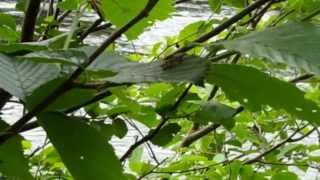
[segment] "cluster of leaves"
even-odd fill
[[[18,121],[9,126],[4,118],[0,127],[0,177],[6,179],[95,179],[181,179],[298,179],[297,169],[307,173],[310,169],[320,170],[319,144],[313,140],[306,143],[301,140],[312,134],[320,134],[317,127],[320,123],[320,91],[317,76],[320,72],[319,58],[320,28],[318,19],[320,0],[256,0],[210,0],[206,1],[213,13],[222,15],[221,9],[226,8],[235,14],[232,18],[215,19],[213,15],[209,20],[190,23],[175,36],[169,37],[163,42],[156,42],[148,54],[141,55],[135,52],[126,54],[119,50],[116,40],[122,35],[131,41],[137,38],[157,21],[169,18],[175,12],[175,3],[191,3],[187,0],[176,2],[172,0],[74,0],[50,1],[45,13],[38,14],[41,1],[18,0],[16,9],[25,13],[24,21],[5,13],[0,13],[0,108],[14,98],[26,111]],[[129,126],[138,131],[143,137],[130,145],[126,153],[118,157],[109,141],[115,136],[121,139],[127,137]],[[20,133],[39,127],[44,128],[49,142],[31,152],[31,142],[24,139]],[[83,41],[88,34],[107,28],[112,32],[102,45],[97,47],[87,45]],[[155,153],[149,158],[145,158],[155,145],[172,151],[171,155],[160,161]],[[95,12],[99,19],[89,27],[79,19],[87,12]],[[74,17],[69,29],[66,33],[61,26],[68,15]],[[142,134],[137,124],[141,124],[150,130],[147,134]],[[35,116],[35,121],[29,122]]]

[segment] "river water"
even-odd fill
[[[181,29],[190,23],[202,20],[207,20],[214,17],[219,18],[229,16],[234,12],[225,9],[219,16],[210,14],[211,12],[205,0],[194,0],[190,2],[180,4],[176,7],[177,11],[172,15],[172,17],[164,21],[157,22],[145,32],[135,41],[128,41],[124,38],[122,38],[118,41],[121,46],[121,50],[129,52],[136,52],[145,53],[157,42],[164,41],[166,37],[172,36],[178,34]],[[117,155],[120,156],[127,150],[130,145],[134,143],[136,139],[142,137],[135,129],[128,125],[129,131],[125,138],[119,139],[115,137],[111,139],[110,143],[112,144],[115,149]],[[8,103],[5,108],[2,118],[9,123],[12,123],[21,117],[23,111],[22,107],[14,103]],[[38,147],[43,145],[46,138],[44,131],[40,128],[39,128],[23,133],[24,137],[32,142],[33,146],[32,149],[36,149]],[[2,0],[0,3],[0,12],[5,12],[21,17],[22,13],[15,11],[15,0]],[[86,43],[97,46],[105,39],[109,36],[106,31],[101,31],[88,36],[85,40]],[[299,174],[301,179],[313,180],[320,179],[317,171],[309,168],[309,170],[305,173],[296,168],[290,168]],[[166,150],[156,146],[152,146],[153,149],[159,161],[169,156],[174,156],[174,151]],[[96,15],[89,13],[80,20],[83,22],[90,23],[97,19]],[[317,138],[317,134],[312,134],[311,137],[305,139],[304,142],[309,143],[314,143]],[[148,129],[139,123],[138,126],[142,133],[147,135]],[[144,151],[148,151],[146,154],[145,159],[151,159],[151,155],[147,147],[145,146]],[[66,23],[64,28],[67,30],[72,18],[67,18]]]

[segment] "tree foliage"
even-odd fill
[[[320,0],[203,0],[212,14],[209,19],[190,23],[174,36],[166,37],[141,53],[134,51],[127,53],[120,48],[119,38],[132,42],[158,22],[171,18],[178,10],[179,4],[186,3],[196,6],[191,0],[81,0],[37,1],[17,0],[16,10],[24,14],[23,19],[8,13],[0,13],[0,107],[2,113],[6,113],[6,106],[13,102],[24,109],[20,118],[9,124],[7,114],[0,119],[0,179],[102,179],[114,180],[123,179],[257,179],[288,180],[303,179],[303,171],[309,176],[310,169],[320,170],[319,141],[320,137],[318,127],[320,120],[319,57],[320,33],[319,24]],[[33,142],[24,138],[23,133],[42,126],[47,136],[45,144],[37,148]],[[127,139],[132,131],[136,131],[140,136],[128,145],[123,152],[115,151],[111,143],[113,139]],[[99,31],[108,35],[101,44],[91,45],[84,40],[91,34]],[[88,13],[94,13],[97,17],[96,22],[86,23],[81,20]],[[172,152],[164,158],[153,150],[156,146]],[[224,16],[226,8],[233,16]],[[141,125],[148,131],[141,130]],[[69,27],[63,28],[64,23]]]

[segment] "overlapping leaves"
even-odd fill
[[[272,77],[254,68],[239,65],[219,64],[212,64],[209,71],[208,81],[221,87],[229,99],[237,101],[244,105],[246,107],[254,111],[260,110],[264,105],[268,105],[277,110],[283,109],[299,118],[320,124],[319,122],[320,116],[320,109],[315,102],[305,99],[305,93],[293,85]]]

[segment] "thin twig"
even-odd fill
[[[244,164],[251,164],[256,162],[260,160],[260,159],[274,151],[285,144],[289,142],[292,142],[292,138],[303,129],[308,126],[308,124],[304,126],[300,128],[299,128],[292,133],[289,137],[279,143],[275,145],[269,149],[260,154],[253,158],[244,162]],[[304,135],[302,139],[306,137],[307,136],[305,136]],[[307,133],[308,135],[310,134],[308,133]]]
[[[168,158],[166,158],[164,159],[155,166],[149,171],[138,178],[137,180],[141,180],[142,179],[150,174],[152,174],[155,169],[156,169],[166,161],[167,161]]]
[[[170,114],[176,110],[182,101],[186,96],[188,93],[188,92],[192,86],[192,84],[189,84],[187,88],[184,91],[179,97],[177,101],[175,103],[170,109],[167,114],[164,115],[163,118],[156,128],[148,133],[148,134],[141,139],[139,140],[129,147],[129,149],[124,153],[120,159],[120,161],[124,161],[126,159],[131,155],[134,150],[144,143],[152,139],[161,129],[170,118]]]
[[[256,1],[247,7],[237,14],[221,24],[215,28],[211,31],[201,36],[191,43],[177,50],[169,56],[167,57],[168,59],[172,57],[177,54],[188,51],[196,46],[196,44],[204,42],[215,36],[219,34],[226,29],[243,18],[244,17],[257,8],[258,8],[264,5],[264,4],[274,0],[259,0],[257,1]]]
[[[288,166],[303,167],[307,167],[315,169],[320,170],[320,167],[309,164],[305,164],[289,163],[283,163],[273,162],[257,161],[257,163],[259,163],[269,165],[273,165],[284,166]]]

